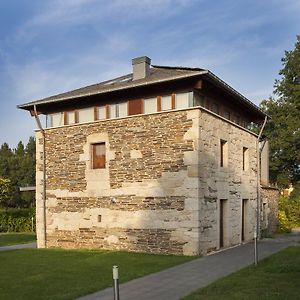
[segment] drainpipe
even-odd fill
[[[39,129],[42,134],[43,146],[43,157],[42,164],[43,180],[42,199],[42,208],[43,212],[42,216],[43,228],[43,233],[44,243],[45,249],[46,247],[46,201],[46,169],[45,142],[45,134],[44,129],[43,129],[36,109],[36,105],[34,105],[34,115],[37,125]]]
[[[260,168],[261,168],[260,164],[261,156],[261,151],[259,147],[259,142],[263,131],[267,121],[268,116],[265,116],[264,122],[257,138],[257,218],[256,223],[257,221],[256,228],[256,235],[259,240],[261,238],[260,225],[260,217],[261,201],[261,197],[260,182],[261,172]]]

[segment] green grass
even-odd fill
[[[204,300],[221,299],[252,299],[273,299],[300,299],[300,286],[299,282],[300,276],[300,247],[290,247],[261,261],[257,267],[253,266],[248,267],[240,271],[219,280],[204,288],[200,289],[194,293],[184,298],[185,300],[206,299]]]
[[[2,246],[6,246],[18,244],[23,244],[32,242],[36,241],[36,237],[35,233],[0,233],[0,247]]]
[[[188,261],[196,257],[157,255],[111,251],[68,250],[56,249],[24,249],[14,251],[0,252],[0,264],[1,268],[0,277],[0,299],[52,299],[73,299],[79,296],[103,289],[112,285],[112,265],[119,265],[120,282],[126,281],[168,268],[168,267]]]

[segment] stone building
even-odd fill
[[[253,238],[257,218],[258,192],[257,135],[248,129],[251,122],[261,123],[266,116],[260,109],[210,71],[198,68],[170,67],[151,65],[149,57],[140,57],[132,60],[133,73],[118,78],[18,106],[36,117],[39,128],[36,132],[37,160],[36,198],[38,247],[89,248],[120,249],[135,251],[192,255],[203,253],[238,244]],[[46,115],[46,128],[42,128],[39,121],[39,114]]]

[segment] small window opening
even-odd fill
[[[227,141],[221,139],[220,142],[220,166],[223,167],[227,166]]]
[[[100,169],[105,168],[106,158],[106,154],[105,143],[95,143],[97,144],[92,144],[92,168],[95,169]]]
[[[248,170],[249,160],[248,148],[244,147],[243,148],[243,152],[242,163],[243,171],[247,171]]]

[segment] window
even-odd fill
[[[242,165],[243,171],[247,171],[249,166],[249,157],[248,148],[244,147],[243,146],[243,150]]]
[[[75,111],[68,111],[66,112],[65,113],[65,125],[70,125],[76,123],[76,120]]]
[[[50,122],[49,127],[55,127],[64,125],[64,120],[63,113],[59,112],[60,113],[55,113],[50,115]]]
[[[177,109],[181,109],[188,108],[189,106],[189,93],[178,93],[180,94],[176,94],[176,101],[175,108]]]
[[[219,108],[218,104],[214,103],[212,103],[211,106],[211,111],[217,114],[219,114]]]
[[[121,103],[113,104],[109,105],[109,117],[111,118],[126,117],[128,115],[127,106],[127,102],[125,102]]]
[[[117,104],[118,110],[117,118],[118,117],[126,117],[128,114],[127,102],[125,102]]]
[[[238,115],[234,115],[233,122],[237,123],[235,124],[240,124],[240,116]]]
[[[97,108],[97,119],[99,120],[106,119],[106,106],[101,106]]]
[[[94,121],[94,109],[92,108],[86,108],[78,110],[78,121],[79,123],[88,122]]]
[[[162,96],[161,99],[161,110],[163,111],[172,109],[172,97],[170,96]]]
[[[155,97],[151,98],[144,99],[144,113],[152,113],[157,112],[157,98]]]
[[[109,106],[109,118],[116,118],[117,116],[117,106],[116,104],[112,104],[110,105]]]
[[[194,93],[194,106],[200,106],[204,107],[205,105],[205,98],[204,96],[197,93]]]
[[[95,169],[101,169],[105,168],[106,158],[106,154],[105,143],[97,143],[91,145],[92,147],[92,168]]]
[[[227,141],[221,139],[220,142],[220,167],[226,167],[228,163],[227,164],[228,160],[228,150]]]
[[[230,111],[226,110],[224,110],[223,113],[224,118],[228,119],[229,121],[230,119]]]
[[[207,97],[205,103],[205,108],[208,109],[210,109],[210,101]]]

